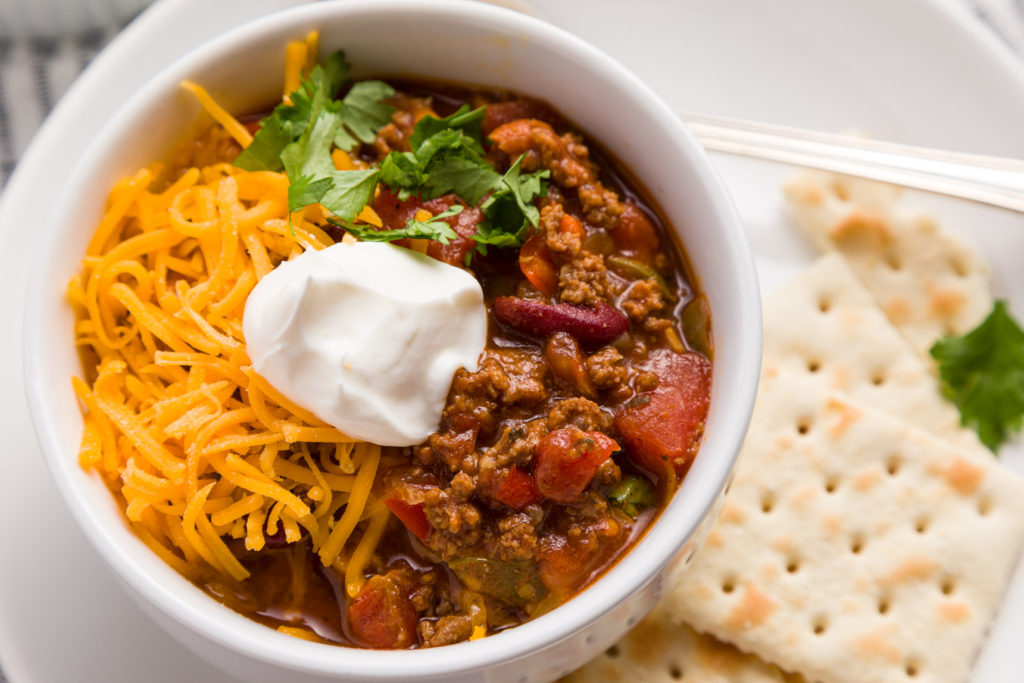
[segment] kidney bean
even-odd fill
[[[494,316],[501,322],[516,329],[541,337],[546,337],[558,332],[567,332],[584,344],[597,345],[609,343],[627,330],[629,326],[629,320],[622,312],[603,302],[592,308],[565,303],[551,304],[508,296],[496,298],[493,305]]]

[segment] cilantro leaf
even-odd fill
[[[289,212],[297,211],[310,204],[321,203],[330,211],[345,220],[352,220],[372,198],[379,170],[337,171],[331,157],[332,145],[349,151],[360,142],[372,143],[378,129],[390,119],[393,108],[379,101],[395,93],[390,86],[380,81],[357,82],[341,101],[333,97],[349,80],[350,66],[342,51],[333,54],[322,64],[316,65],[296,90],[263,121],[252,142],[235,160],[235,165],[247,170],[285,171],[289,179]]]
[[[1020,431],[1024,417],[1024,333],[1009,313],[1005,301],[996,301],[992,312],[978,327],[961,337],[946,336],[932,346],[930,353],[937,362],[944,393],[959,408],[962,424],[973,428],[987,447],[994,451],[1014,433]]]
[[[426,139],[444,130],[451,129],[458,130],[471,140],[474,150],[482,156],[484,153],[482,142],[482,122],[487,108],[482,106],[474,110],[470,110],[468,105],[463,105],[454,113],[447,117],[439,119],[433,116],[425,116],[417,122],[409,139],[411,148],[417,150]]]
[[[354,224],[349,221],[342,221],[334,219],[327,219],[333,224],[344,229],[354,236],[363,241],[388,242],[404,238],[427,239],[435,240],[445,244],[458,237],[458,233],[443,219],[455,216],[463,210],[463,205],[455,204],[443,212],[425,221],[409,220],[403,229],[379,230],[371,226]]]
[[[267,170],[277,172],[283,170],[284,164],[281,155],[286,147],[297,140],[308,128],[311,120],[316,118],[322,109],[337,111],[338,105],[331,98],[348,80],[349,64],[340,50],[330,56],[323,65],[316,65],[309,76],[303,80],[298,89],[289,95],[290,103],[285,102],[277,106],[271,114],[262,120],[253,140],[235,159],[234,165],[249,171]]]
[[[423,167],[411,152],[391,152],[383,161],[380,166],[380,182],[396,190],[400,200],[405,202],[413,193],[413,189],[418,188],[425,182],[426,178]]]
[[[362,81],[354,84],[342,101],[340,114],[344,128],[335,138],[334,142],[336,146],[347,151],[351,150],[360,142],[368,144],[374,142],[378,130],[389,122],[395,108],[380,101],[396,94],[391,86],[381,81]]]
[[[500,179],[494,191],[480,207],[484,217],[474,238],[477,243],[477,250],[486,256],[488,244],[501,248],[514,247],[522,244],[528,232],[539,224],[539,211],[533,203],[534,198],[546,196],[546,186],[544,181],[551,173],[547,170],[526,174],[521,173],[522,156],[520,156]]]
[[[470,205],[475,205],[493,187],[500,177],[486,161],[474,155],[469,155],[463,152],[443,153],[440,158],[428,168],[426,180],[421,185],[422,195],[427,199],[436,197],[453,192]]]
[[[476,205],[501,177],[483,157],[478,143],[460,129],[445,128],[425,139],[410,153],[391,152],[382,164],[382,182],[399,191],[399,198],[404,200],[413,194],[418,194],[425,199],[430,199],[453,192],[470,205]]]
[[[332,213],[344,220],[353,220],[368,203],[372,200],[377,183],[379,174],[377,169],[333,171],[328,175],[332,183],[319,201]]]
[[[280,153],[294,138],[291,130],[291,126],[275,113],[264,119],[252,142],[234,159],[234,165],[245,170],[252,171],[264,170],[277,172],[282,170],[283,164],[280,158]]]

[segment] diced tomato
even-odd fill
[[[593,573],[613,558],[615,553],[621,546],[622,539],[629,529],[610,517],[602,517],[591,521],[584,533],[576,535],[550,534],[542,538],[538,569],[541,580],[549,590],[556,593],[574,590],[584,583]]]
[[[652,358],[640,367],[658,376],[659,384],[654,390],[638,394],[616,410],[615,426],[627,447],[627,451],[637,464],[659,476],[674,475],[685,471],[698,448],[708,410],[711,376],[711,364],[701,355],[694,353],[677,353],[666,350],[652,352]]]
[[[655,228],[646,215],[633,203],[627,202],[616,227],[611,233],[614,242],[619,249],[631,253],[636,259],[648,264],[653,263],[653,255],[658,251],[659,241]]]
[[[386,229],[401,229],[415,216],[417,211],[423,209],[435,216],[451,207],[458,199],[452,194],[425,201],[415,196],[403,201],[388,189],[382,186],[373,203],[373,209],[377,213]],[[435,259],[457,266],[463,266],[466,254],[474,248],[476,242],[472,238],[482,217],[482,213],[477,208],[464,208],[459,214],[445,219],[459,236],[446,245],[436,241],[430,241],[427,248],[427,254]],[[399,245],[404,241],[398,240]]]
[[[516,466],[512,467],[495,476],[497,482],[492,497],[504,504],[516,510],[521,510],[527,506],[539,502],[541,497],[534,480],[528,473]]]
[[[423,503],[409,504],[399,498],[387,498],[383,501],[392,512],[407,528],[411,532],[422,541],[426,542],[430,535],[431,529],[424,510]]]
[[[522,272],[530,283],[546,296],[553,296],[558,286],[558,271],[547,246],[543,233],[538,231],[521,247],[519,255],[519,265]]]
[[[358,596],[347,607],[347,617],[353,635],[358,644],[377,649],[406,649],[417,643],[416,628],[418,616],[410,601],[411,582],[397,571],[390,571],[386,574],[369,577]]]
[[[534,453],[534,476],[538,489],[544,497],[565,503],[576,501],[590,483],[600,466],[620,446],[612,439],[601,432],[584,432],[576,427],[562,427],[547,434],[536,447]]]

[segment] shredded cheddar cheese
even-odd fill
[[[353,440],[288,400],[254,372],[245,350],[241,322],[247,294],[280,262],[333,243],[320,227],[322,210],[314,205],[288,217],[288,179],[281,173],[245,171],[225,163],[188,169],[171,179],[160,165],[150,166],[114,185],[79,272],[69,283],[68,296],[76,311],[75,340],[83,352],[86,379],[72,379],[85,416],[79,457],[82,467],[98,472],[121,501],[128,521],[143,542],[179,572],[192,580],[208,570],[240,582],[249,576],[244,556],[267,546],[267,536],[283,531],[285,541],[294,542],[306,534],[323,564],[342,568],[349,593],[363,586],[363,573],[391,515],[372,490],[381,455],[381,447]],[[317,35],[287,47],[285,90],[291,93],[316,61]],[[206,110],[243,148],[253,136],[199,85],[184,83]],[[317,636],[302,629],[281,627],[281,631],[312,640]],[[379,218],[368,208],[362,220],[379,225]],[[345,155],[334,160],[342,167],[354,163]]]

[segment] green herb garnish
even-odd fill
[[[471,111],[465,105],[454,114],[442,119],[426,115],[417,123],[410,138],[411,152],[391,152],[381,165],[381,182],[398,191],[398,198],[404,201],[415,194],[427,200],[453,192],[472,207],[499,182],[500,176],[484,158],[479,122],[483,115],[483,108]]]
[[[379,230],[372,226],[355,224],[334,219],[328,218],[329,222],[344,229],[355,237],[363,241],[388,242],[405,238],[437,240],[443,244],[447,244],[458,236],[455,230],[443,219],[457,215],[463,210],[463,206],[457,204],[425,221],[409,220],[403,229]]]
[[[548,169],[528,174],[521,174],[520,170],[523,157],[521,155],[503,176],[499,179],[493,192],[481,206],[484,218],[475,237],[478,251],[486,256],[488,244],[498,247],[514,247],[522,244],[530,231],[539,224],[539,211],[533,203],[534,198],[546,196],[546,187],[543,180],[550,176]]]
[[[996,301],[992,312],[978,327],[961,337],[945,336],[931,347],[930,353],[937,362],[944,393],[959,408],[962,424],[975,430],[984,444],[994,451],[1013,434],[1020,431],[1024,417],[1024,333],[1008,312],[1005,301]]]
[[[289,179],[289,211],[293,212],[311,204],[320,203],[342,220],[352,220],[372,198],[379,170],[337,171],[330,156],[334,146],[349,151],[360,142],[372,142],[378,130],[389,121],[393,108],[380,102],[395,93],[392,87],[380,81],[364,81],[354,84],[342,100],[334,99],[333,95],[349,82],[350,67],[342,52],[336,52],[322,65],[317,65],[297,90],[289,95],[290,103],[282,103],[263,121],[252,142],[234,161],[235,165],[246,170],[285,171]]]
[[[382,102],[394,94],[394,89],[380,81],[355,82],[340,101],[333,96],[351,82],[349,64],[339,51],[304,78],[299,89],[262,121],[252,143],[235,159],[235,165],[246,170],[284,171],[289,180],[288,204],[290,213],[320,202],[334,217],[330,221],[366,241],[390,241],[407,237],[438,240],[446,244],[458,235],[443,219],[463,210],[455,206],[425,222],[412,220],[401,229],[378,230],[352,222],[372,200],[378,183],[389,186],[403,202],[415,195],[427,200],[453,193],[469,207],[479,207],[484,216],[475,235],[476,251],[486,255],[488,246],[513,247],[521,245],[530,231],[539,225],[539,212],[533,200],[546,195],[547,170],[526,174],[521,173],[522,156],[501,176],[486,159],[481,127],[486,108],[470,109],[467,104],[446,118],[421,117],[409,138],[411,152],[391,152],[376,169],[337,171],[330,154],[335,147],[350,152],[361,143],[370,144],[395,110]]]

